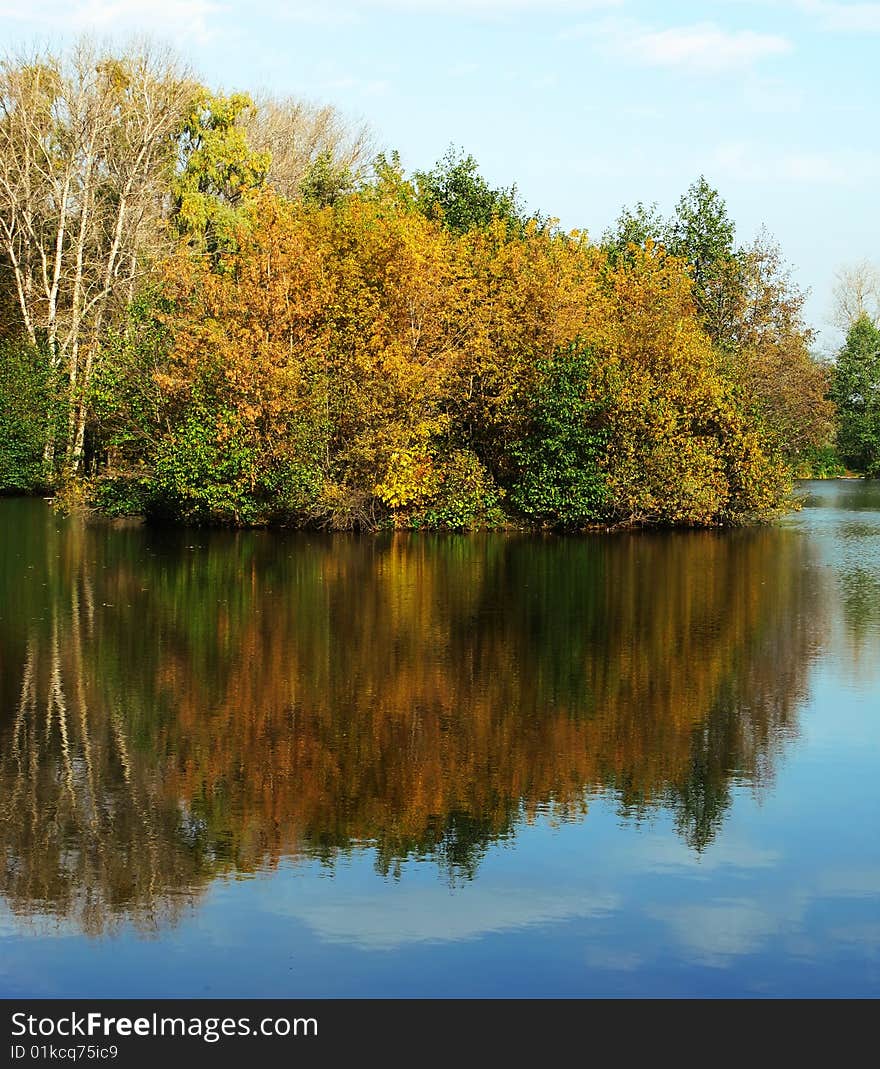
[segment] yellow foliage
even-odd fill
[[[397,451],[391,454],[387,475],[384,480],[375,486],[375,493],[388,506],[393,509],[419,504],[432,497],[439,490],[441,479],[434,466],[433,458],[428,455],[402,451]]]
[[[218,501],[238,521],[257,486],[269,502],[279,493],[269,469],[284,465],[301,498],[311,486],[305,518],[331,526],[373,526],[390,513],[396,526],[409,522],[458,526],[503,519],[499,504],[518,477],[516,443],[531,433],[532,403],[553,354],[574,344],[589,346],[592,367],[584,401],[596,417],[604,452],[597,462],[606,484],[598,520],[615,523],[713,524],[774,507],[785,490],[785,474],[759,430],[737,404],[731,373],[699,322],[686,266],[650,244],[613,264],[580,233],[567,234],[530,224],[514,235],[501,220],[456,236],[416,210],[398,188],[378,186],[369,193],[347,197],[330,210],[291,204],[268,191],[257,198],[218,268],[183,248],[167,267],[167,289],[175,308],[166,318],[175,338],[170,358],[154,377],[173,414],[197,404],[207,411],[210,469],[229,473]],[[463,457],[452,498],[439,500],[451,456]],[[191,464],[173,460],[166,480],[198,481]],[[188,458],[205,444],[182,439],[179,450]],[[272,511],[268,505],[251,511],[255,519]]]

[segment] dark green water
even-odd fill
[[[778,526],[749,531],[562,538],[494,535],[353,537],[153,530],[63,519],[38,500],[0,500],[0,995],[283,995],[880,994],[880,483],[804,483],[808,507]]]

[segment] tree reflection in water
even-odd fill
[[[58,520],[38,503],[20,501],[18,526],[0,561],[0,603],[10,606],[0,622],[0,836],[3,896],[18,916],[61,917],[96,935],[126,920],[146,929],[173,921],[217,875],[269,869],[283,858],[319,858],[332,867],[338,855],[369,848],[381,874],[398,873],[405,858],[432,858],[451,879],[473,878],[485,849],[541,814],[554,821],[582,820],[595,793],[611,794],[629,820],[665,807],[692,848],[703,850],[721,824],[733,784],[767,785],[785,742],[797,732],[796,715],[823,620],[819,572],[808,567],[809,540],[785,530],[573,538],[398,535],[368,539],[259,533],[159,532]]]

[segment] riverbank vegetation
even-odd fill
[[[471,157],[451,151],[430,171],[407,174],[396,154],[373,155],[365,130],[349,126],[331,109],[210,92],[165,55],[148,49],[109,55],[82,44],[69,55],[6,60],[0,75],[0,491],[50,490],[100,509],[190,523],[309,526],[333,529],[464,529],[513,524],[579,529],[595,525],[717,525],[768,514],[785,504],[792,479],[827,461],[835,423],[828,369],[811,355],[812,337],[802,318],[803,300],[768,237],[740,246],[722,197],[702,178],[691,185],[668,220],[639,204],[598,241],[525,210],[514,188],[492,188]]]

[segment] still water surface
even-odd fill
[[[64,520],[37,500],[0,500],[0,995],[345,995],[880,994],[880,482],[803,483],[807,507],[778,526],[753,530],[566,538],[498,535],[357,537],[157,530]]]

